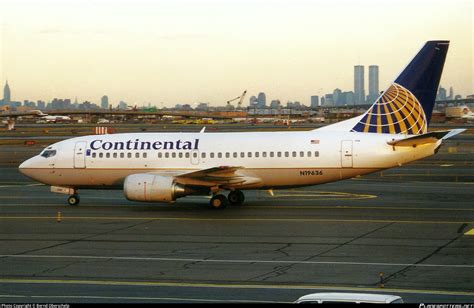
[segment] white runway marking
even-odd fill
[[[213,259],[202,259],[180,258],[167,258],[145,257],[128,257],[106,256],[80,256],[66,255],[62,256],[58,255],[0,255],[0,258],[25,258],[38,259],[42,258],[49,259],[47,258],[68,259],[106,260],[137,261],[149,261],[164,262],[168,261],[175,262],[191,262],[214,263],[230,263],[253,264],[294,264],[317,265],[343,265],[366,266],[387,266],[418,267],[428,267],[451,268],[474,268],[474,265],[458,264],[425,264],[403,263],[392,263],[370,262],[350,262],[312,261],[290,260],[249,260]]]

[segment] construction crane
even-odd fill
[[[228,101],[227,102],[227,106],[229,107],[231,106],[231,102],[232,102],[239,99],[238,105],[237,109],[241,109],[241,106],[243,102],[243,100],[246,94],[247,90],[245,90],[242,94],[242,95]]]

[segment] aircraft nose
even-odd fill
[[[30,158],[19,165],[19,170],[22,174],[26,176],[30,176],[31,172],[30,173],[31,169],[29,169],[33,166],[33,162],[34,158]]]

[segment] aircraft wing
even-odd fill
[[[172,173],[154,172],[152,173],[163,176],[173,176],[178,184],[211,187],[215,186],[228,187],[240,186],[258,183],[262,180],[259,178],[253,177],[242,174],[239,174],[239,170],[243,169],[243,167],[231,166],[222,166],[216,167],[189,172],[177,171],[173,174]]]
[[[458,134],[464,131],[466,129],[456,129],[452,130],[444,131],[439,131],[431,132],[402,139],[394,139],[386,143],[393,146],[410,146],[414,147],[420,145],[434,143],[438,142],[437,141],[446,139]]]

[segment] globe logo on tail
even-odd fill
[[[400,134],[414,134],[412,135],[422,134],[427,132],[427,122],[425,113],[418,99],[408,90],[399,84],[393,83],[364,115],[358,123],[353,127],[352,131],[358,132],[375,133]]]

